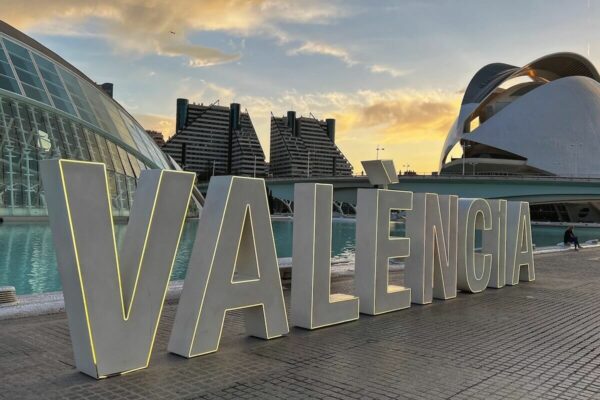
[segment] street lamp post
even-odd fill
[[[310,178],[310,150],[308,150],[307,157],[307,178]]]
[[[256,165],[257,157],[258,156],[254,155],[254,164],[253,173],[253,177],[256,178]]]

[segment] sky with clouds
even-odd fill
[[[147,128],[161,131],[167,136],[173,134],[176,98],[183,97],[197,103],[238,102],[249,111],[267,158],[269,150],[270,114],[282,115],[290,108],[305,116],[311,112],[318,118],[337,118],[336,143],[360,172],[360,160],[374,158],[377,145],[385,148],[382,157],[394,159],[399,170],[406,165],[420,172],[436,171],[443,140],[457,113],[463,92],[470,78],[481,67],[493,61],[521,65],[551,52],[569,51],[588,56],[594,64],[600,65],[600,0],[459,0],[419,1],[205,0],[0,0],[3,20],[28,34],[69,61],[97,82],[114,82],[115,98]]]

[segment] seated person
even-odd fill
[[[569,246],[572,242],[575,246],[575,250],[577,250],[581,247],[578,241],[578,239],[574,234],[573,230],[573,226],[569,226],[565,232],[564,235],[564,244]]]

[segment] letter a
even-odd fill
[[[506,250],[506,285],[516,285],[521,281],[535,281],[535,270],[533,252],[529,203],[527,202],[510,201],[508,204],[508,232]]]
[[[206,201],[198,227],[196,238],[168,347],[170,352],[189,358],[217,351],[219,344],[226,312],[230,310],[243,309],[247,334],[268,340],[280,336],[289,331],[271,224],[264,180],[260,179],[226,176],[212,177],[209,186]]]
[[[389,258],[409,257],[410,253],[410,239],[390,237],[390,210],[410,210],[412,206],[412,192],[408,192],[377,189],[359,189],[357,197],[356,246],[356,260],[355,264],[356,286],[357,293],[360,299],[360,313],[375,315],[402,309],[410,307],[411,297],[411,288],[389,284]]]
[[[333,186],[324,184],[304,183],[295,185],[294,202],[295,200],[293,233],[292,300],[292,321],[294,325],[308,329],[313,329],[359,319],[359,301],[357,297],[342,293],[331,294],[331,249]]]
[[[121,252],[117,253],[106,171],[104,164],[69,160],[47,160],[41,162],[40,172],[45,190],[51,229],[53,233],[75,361],[78,370],[97,379],[144,368],[148,365],[176,252],[181,234],[195,177],[194,173],[156,170],[144,171],[139,180]]]

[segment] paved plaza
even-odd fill
[[[0,399],[52,398],[99,399],[133,399],[300,398],[357,399],[368,398],[445,399],[600,398],[600,249],[587,249],[581,252],[536,255],[537,281],[471,295],[459,293],[457,298],[375,317],[362,316],[358,321],[311,332],[293,328],[287,337],[267,341],[245,337],[240,313],[233,313],[227,318],[220,350],[216,353],[189,360],[167,353],[166,346],[176,307],[175,303],[166,305],[149,368],[123,376],[97,381],[75,371],[65,313],[0,321]],[[352,280],[346,277],[334,280],[333,291],[352,291]],[[284,281],[286,298],[289,306],[289,282]],[[401,280],[401,273],[393,273],[393,280]]]

